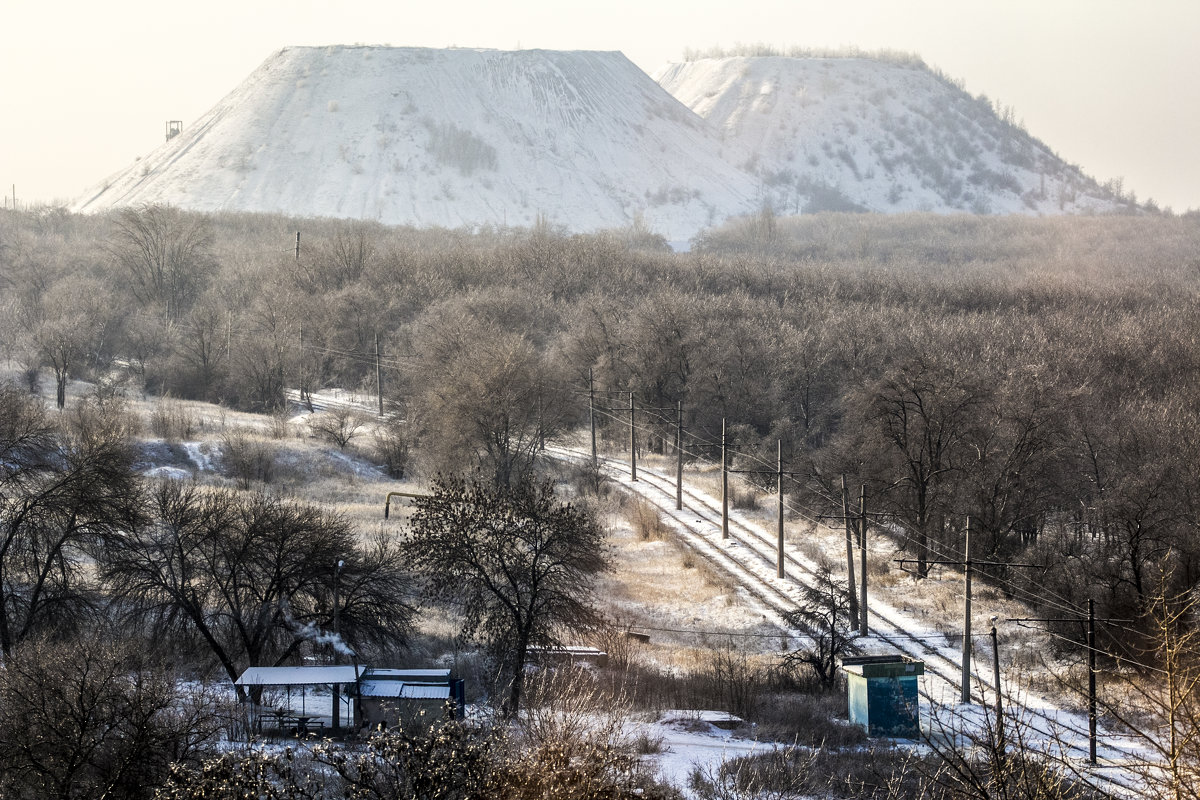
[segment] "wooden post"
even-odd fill
[[[782,458],[782,439],[777,441],[777,490],[778,494],[777,523],[777,578],[785,578],[784,529],[784,506]]]
[[[631,480],[636,482],[638,480],[637,475],[637,470],[636,449],[634,392],[630,391],[629,394],[630,428],[631,469]]]
[[[867,572],[868,568],[867,561],[867,516],[865,510],[865,484],[860,484],[859,525],[860,529],[859,534],[861,559],[860,564],[860,590],[861,594],[859,608],[860,635],[865,637],[869,634],[868,625],[868,579]]]
[[[721,445],[721,459],[722,515],[722,538],[727,539],[729,535],[729,520],[728,509],[729,505],[728,488],[728,469],[726,431],[726,421],[723,417],[722,422]]]
[[[841,485],[843,516],[845,531],[847,562],[847,584],[849,616],[852,620],[858,618],[857,594],[855,584],[854,543],[853,524],[849,509],[849,502],[844,473],[841,477]]]
[[[1088,625],[1087,634],[1088,656],[1088,709],[1089,731],[1089,762],[1094,766],[1097,762],[1097,705],[1096,682],[1096,651],[1094,599],[1088,598]]]
[[[344,562],[340,560],[336,563],[333,585],[333,632],[335,636],[340,637],[340,605],[339,586],[340,572]],[[340,705],[339,701],[340,685],[335,683],[331,688],[332,710],[331,721],[332,727],[335,732],[340,728]],[[334,647],[334,654],[338,653],[336,647],[340,644],[340,640]],[[339,659],[335,656],[335,664]]]
[[[962,647],[961,685],[961,702],[965,704],[971,704],[970,688],[972,643],[971,638],[971,596],[972,574],[970,517],[966,520],[964,569],[965,573],[964,628]]]
[[[598,461],[596,435],[595,410],[594,371],[590,366],[589,371],[589,422],[591,434],[591,441],[592,463],[593,469],[598,468]]]
[[[295,256],[295,260],[298,262],[300,250],[300,231],[297,231],[296,235]]]
[[[383,414],[382,380],[381,375],[381,355],[379,337],[377,331],[374,338],[375,340],[375,359],[376,385],[378,404],[378,414],[381,418]]]
[[[675,446],[677,458],[676,471],[676,510],[682,510],[682,487],[683,465],[683,456],[682,435],[683,431],[682,402],[678,400],[677,405],[677,424]]]
[[[1002,758],[1006,750],[1003,726],[1003,715],[1000,675],[997,629],[993,620],[990,633],[993,647],[993,675],[996,695],[995,700],[996,730],[996,746],[997,752]]]

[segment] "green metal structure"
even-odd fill
[[[920,719],[918,685],[918,677],[924,673],[924,663],[896,654],[850,657],[843,658],[842,669],[847,674],[849,717],[850,722],[864,727],[869,735],[903,738],[918,738],[920,734]]]

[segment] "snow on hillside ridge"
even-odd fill
[[[1118,200],[1023,130],[998,116],[986,99],[974,98],[918,62],[852,57],[731,56],[668,65],[657,77],[659,84],[719,129],[737,164],[758,177],[763,195],[780,214],[825,210],[910,211],[1047,214],[1114,211]]]
[[[618,52],[510,51],[340,46],[286,48],[277,52],[200,119],[133,166],[113,176],[75,203],[74,211],[97,211],[112,207],[160,203],[200,211],[236,210],[377,220],[384,223],[454,227],[486,225],[530,226],[540,217],[578,230],[625,226],[637,219],[670,238],[687,238],[704,227],[756,207],[754,178],[723,160],[714,131]]]

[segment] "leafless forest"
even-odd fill
[[[635,398],[646,452],[671,453],[680,406],[689,455],[715,455],[724,420],[737,466],[774,463],[777,441],[792,472],[791,502],[815,514],[840,511],[840,482],[866,486],[866,504],[888,522],[879,526],[922,574],[933,560],[961,557],[964,525],[971,519],[974,559],[1045,564],[1037,571],[982,567],[985,577],[1042,611],[1093,600],[1099,615],[1137,620],[1102,644],[1111,657],[1145,661],[1161,639],[1163,618],[1200,585],[1200,219],[1195,214],[1062,218],[825,214],[780,220],[766,214],[707,233],[682,255],[642,228],[571,236],[550,227],[472,233],[251,215],[199,215],[154,206],[90,217],[50,210],[0,213],[0,354],[30,376],[47,369],[56,377],[58,406],[71,379],[95,381],[98,398],[151,395],[212,401],[266,414],[283,408],[286,390],[298,389],[301,403],[328,387],[382,389],[387,422],[370,437],[377,459],[398,476],[474,472],[495,485],[514,485],[538,473],[541,440],[587,427],[590,395],[599,398],[599,435],[615,449],[629,433],[619,408]],[[170,582],[145,572],[140,552],[166,546],[150,540],[113,547],[110,531],[122,527],[130,459],[113,420],[89,406],[52,430],[18,386],[4,389],[3,484],[7,502],[30,486],[22,469],[72,476],[58,488],[68,500],[37,496],[48,525],[87,559],[32,545],[20,561],[0,549],[5,594],[0,643],[7,655],[24,639],[39,641],[17,660],[35,673],[54,645],[38,636],[71,627],[107,593],[148,629],[169,630],[188,609],[172,600]],[[282,521],[302,541],[312,528],[342,524],[303,502],[231,492],[191,498],[161,488],[151,504],[159,518],[198,521],[211,513]],[[411,609],[389,592],[402,573],[400,556],[382,543],[362,549],[353,565],[365,596],[381,605],[357,621],[366,640],[390,635],[372,624],[383,613],[406,625]],[[9,503],[0,534],[15,543],[24,528]],[[33,603],[21,578],[42,570],[47,591]],[[305,612],[319,620],[325,591],[315,583]],[[239,647],[287,648],[277,632]],[[195,743],[211,734],[198,724],[172,736]],[[103,582],[76,581],[94,556]],[[34,452],[59,454],[28,468],[21,459]],[[1080,639],[1079,625],[1063,625],[1061,642]],[[99,496],[71,487],[112,486]],[[1179,630],[1192,630],[1190,617],[1175,615]],[[104,520],[80,532],[81,519]]]

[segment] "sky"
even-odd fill
[[[1011,108],[1030,133],[1101,182],[1120,178],[1124,189],[1180,212],[1200,207],[1200,0],[881,0],[513,0],[503,3],[469,0],[206,0],[187,4],[141,0],[0,0],[0,28],[6,32],[0,81],[0,191],[8,204],[65,203],[162,144],[166,120],[181,120],[187,128],[275,51],[289,45],[370,44],[401,46],[619,50],[652,76],[663,64],[681,59],[685,50],[763,43],[780,47],[885,49],[914,53],[976,94],[983,94]]]

